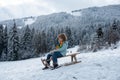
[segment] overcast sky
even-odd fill
[[[0,19],[1,20],[12,18],[16,18],[28,16],[31,16],[44,15],[56,12],[62,12],[60,11],[67,12],[71,12],[69,11],[85,8],[95,6],[103,6],[115,4],[120,4],[120,0],[0,0],[0,17],[4,18],[2,19]]]

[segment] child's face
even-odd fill
[[[59,37],[58,40],[60,42],[64,41],[62,39],[62,38]]]

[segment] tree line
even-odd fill
[[[69,26],[59,27],[49,27],[44,29],[38,30],[34,28],[31,29],[29,25],[27,25],[23,28],[21,29],[20,30],[16,24],[15,20],[13,20],[14,22],[13,26],[9,31],[8,28],[9,26],[0,25],[0,60],[3,61],[10,61],[21,60],[36,57],[41,56],[48,52],[52,49],[54,49],[58,42],[57,37],[57,35],[61,33],[65,33],[67,35],[69,44],[68,44],[69,46],[68,47],[70,48],[75,46],[78,45],[80,46],[80,51],[85,50],[92,51],[96,51],[103,48],[103,47],[110,46],[113,44],[117,44],[117,43],[120,39],[120,22],[119,20],[115,20],[111,23],[102,25],[102,24],[97,25],[93,24],[91,25],[85,26],[86,28],[82,30],[82,29],[78,27],[77,29]],[[107,27],[109,28],[106,28]]]

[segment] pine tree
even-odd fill
[[[19,38],[17,30],[17,27],[14,19],[14,25],[10,33],[10,37],[9,42],[10,43],[9,46],[9,60],[18,60],[19,58],[18,54],[19,56]]]
[[[110,28],[109,33],[108,31],[109,37],[108,35],[109,40],[108,41],[109,45],[114,44],[115,44],[120,40],[119,33],[118,26],[116,22],[116,21],[115,19],[111,27]]]
[[[41,50],[42,48],[41,52],[43,53],[47,52],[47,37],[45,32],[43,31],[42,30],[41,39]]]
[[[42,49],[42,42],[41,33],[39,33],[35,35],[35,42],[34,40],[35,44],[35,51],[36,55],[39,55],[41,53]]]
[[[21,54],[21,58],[25,59],[28,58],[33,57],[34,53],[33,52],[33,46],[34,48],[33,43],[34,29],[33,31],[29,28],[28,24],[25,29],[25,31],[21,41],[21,50],[22,48]]]
[[[103,45],[105,45],[104,36],[104,34],[102,28],[101,27],[96,30],[96,35],[94,35],[94,40],[92,41],[95,41],[91,44],[94,44],[91,46],[95,46],[93,48],[93,51],[96,51],[103,48]]]
[[[12,59],[17,60],[18,60],[19,48],[19,39],[17,29],[16,23],[14,23],[13,32],[13,52],[14,56],[13,54],[14,58]]]
[[[35,47],[36,49],[35,51],[39,57],[39,55],[43,55],[44,52],[45,54],[48,50],[47,36],[45,32],[43,31],[41,32],[38,33],[40,34],[35,35],[36,40],[35,41]],[[48,37],[48,39],[49,39],[49,38]],[[50,46],[49,45],[49,47],[50,47]]]
[[[33,50],[31,51],[35,51],[35,30],[36,29],[32,28],[31,35],[31,43]]]
[[[51,27],[50,29],[49,36],[45,38],[49,38],[47,40],[47,44],[49,44],[47,47],[47,49],[51,50],[55,48],[55,32],[53,28]]]
[[[68,40],[68,45],[69,49],[71,47],[73,47],[73,41],[71,29],[67,26],[65,32],[67,36]]]
[[[26,26],[25,32],[22,38],[22,45],[24,50],[31,50],[32,44],[32,38],[31,31],[28,25],[27,24],[27,28]]]
[[[4,55],[5,59],[3,60],[7,60],[8,48],[8,35],[7,30],[7,26],[5,26],[4,35],[3,40],[4,38],[4,53],[5,57]]]
[[[3,29],[3,25],[0,25],[0,57],[1,59],[4,47],[4,42],[3,38],[4,34]]]

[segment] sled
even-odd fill
[[[76,53],[71,54],[64,56],[65,57],[66,57],[70,56],[71,58],[71,62],[69,63],[61,64],[58,68],[63,66],[67,66],[72,65],[78,63],[82,62],[81,61],[77,61],[77,59],[76,55],[80,54],[76,52]],[[48,64],[46,60],[47,59],[41,59],[42,64],[45,66],[49,66],[49,68],[54,68]],[[59,57],[62,58],[63,58],[63,57]],[[51,60],[51,59],[50,58],[50,60]]]

